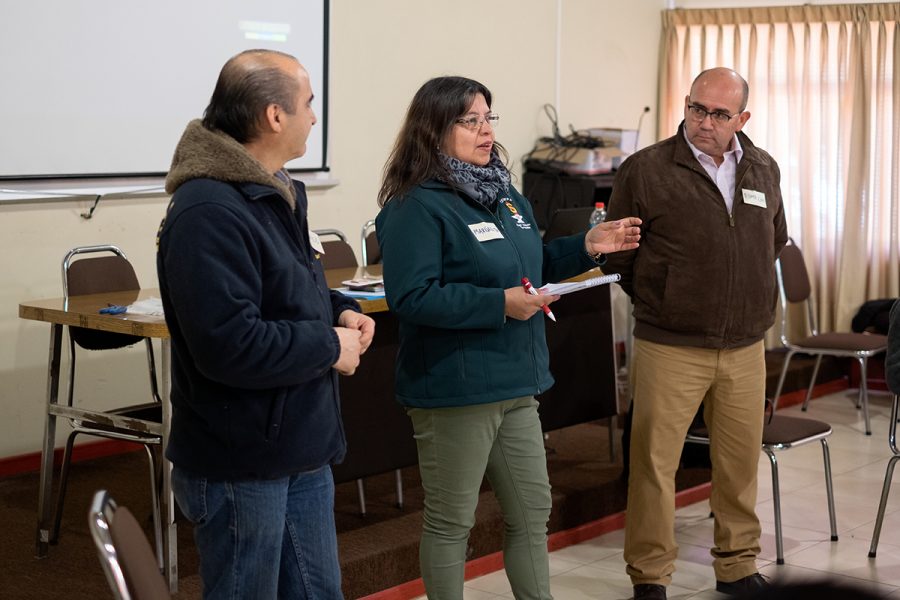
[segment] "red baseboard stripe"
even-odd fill
[[[100,440],[76,445],[73,449],[72,461],[77,462],[132,452],[142,449],[140,444],[118,440]],[[41,452],[36,452],[5,458],[0,458],[0,478],[32,472],[40,471]],[[61,466],[64,448],[56,448],[54,452],[54,465]]]
[[[73,462],[115,455],[138,450],[140,446],[132,443],[116,440],[102,440],[77,445],[73,452]],[[40,451],[22,455],[0,458],[0,478],[39,471],[40,465]],[[847,388],[849,384],[845,378],[817,385],[814,389],[813,398],[833,393]],[[800,390],[783,394],[779,400],[779,407],[784,408],[802,403],[805,396],[805,390]],[[55,464],[60,465],[63,450],[58,448],[55,452]],[[877,389],[873,384],[872,389]]]
[[[556,532],[548,536],[548,548],[551,552],[624,528],[625,520],[625,512],[623,511],[567,530]],[[359,600],[407,600],[423,595],[425,591],[422,579],[420,578],[364,597]],[[467,580],[503,569],[503,560],[501,551],[466,562],[465,579]],[[676,507],[683,507],[709,498],[711,486],[708,482],[676,493],[675,501]]]
[[[812,398],[816,398],[837,392],[847,389],[849,385],[846,377],[817,385],[813,389]],[[778,401],[778,407],[779,409],[800,404],[804,401],[807,392],[806,388],[781,395]]]

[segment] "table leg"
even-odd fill
[[[62,332],[63,326],[59,324],[52,324],[49,348],[47,390],[47,407],[40,472],[38,508],[38,517],[36,533],[36,557],[43,558],[47,556],[51,523],[52,518],[51,511],[52,502],[50,497],[52,493],[55,443],[56,431],[56,416],[52,409],[58,402]]]
[[[161,339],[162,353],[161,385],[163,430],[162,435],[162,479],[160,505],[163,518],[164,564],[164,575],[172,594],[178,593],[177,535],[177,530],[175,522],[175,509],[171,481],[172,464],[164,457],[170,432],[171,420],[171,341],[167,338]]]

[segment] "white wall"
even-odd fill
[[[310,193],[310,216],[314,226],[342,228],[355,242],[362,224],[377,213],[375,201],[383,165],[413,92],[429,77],[443,74],[460,74],[482,80],[494,93],[494,109],[503,116],[497,138],[509,149],[515,172],[521,177],[519,158],[550,128],[541,106],[560,101],[560,125],[633,127],[644,104],[655,108],[660,13],[666,0],[497,0],[487,3],[474,0],[333,0],[331,18],[331,60],[330,139],[332,175],[341,181],[337,187]],[[16,317],[20,300],[61,296],[60,261],[66,251],[75,245],[112,242],[126,249],[144,287],[156,286],[154,237],[166,205],[166,198],[103,201],[90,221],[78,216],[90,207],[88,202],[0,205],[0,271],[5,279],[0,294],[0,371],[0,458],[39,451],[44,423],[48,326]],[[145,385],[145,367],[139,351],[109,353],[87,361],[78,394],[95,393],[106,406],[119,394],[126,395]],[[648,117],[640,145],[654,141]]]

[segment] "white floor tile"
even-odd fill
[[[787,564],[817,571],[824,576],[830,573],[879,584],[886,584],[890,586],[900,586],[900,547],[880,544],[877,558],[868,559],[869,541],[847,537],[835,544],[823,543],[797,553],[790,557]]]
[[[774,584],[817,581],[830,581],[843,585],[855,587],[882,596],[894,592],[897,588],[895,586],[864,578],[853,577],[826,571],[821,569],[810,568],[789,564],[784,565],[773,565],[763,568],[759,571],[769,578]]]
[[[799,405],[784,410],[784,414],[828,421],[835,431],[829,438],[840,540],[831,543],[821,445],[814,443],[776,453],[780,475],[785,565],[776,565],[771,473],[768,458],[760,453],[757,512],[763,527],[758,567],[776,583],[826,578],[861,587],[884,597],[900,600],[900,469],[895,476],[876,558],[867,557],[886,465],[890,454],[887,442],[890,395],[873,393],[869,396],[873,436],[864,436],[862,413],[855,408],[855,393],[841,392],[813,400],[807,413],[801,412]],[[551,553],[551,588],[556,600],[594,599],[605,600],[627,600],[633,596],[622,553],[625,532],[619,530]],[[724,596],[714,591],[715,579],[709,550],[713,542],[713,525],[707,500],[676,510],[675,531],[679,554],[668,597],[682,599],[723,600]],[[513,598],[505,574],[501,571],[467,582],[465,600]]]

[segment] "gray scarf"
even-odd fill
[[[485,166],[479,166],[439,153],[450,172],[450,181],[444,181],[458,188],[470,196],[489,211],[494,212],[501,192],[507,193],[510,182],[510,173],[497,154],[493,153],[489,163]]]

